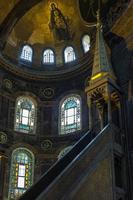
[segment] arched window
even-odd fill
[[[19,197],[33,184],[34,166],[34,157],[33,153],[28,150],[29,149],[23,148],[18,148],[13,151],[11,161],[10,177],[9,194],[9,199],[11,200],[15,200]]]
[[[31,62],[32,62],[33,51],[31,47],[28,45],[24,45],[26,46],[23,46],[20,58],[26,61]]]
[[[89,51],[90,47],[90,39],[89,35],[84,35],[82,39],[82,41],[83,49],[85,53]]]
[[[72,146],[69,146],[65,148],[62,150],[61,151],[58,156],[58,160],[65,156],[72,148],[74,146],[70,145]]]
[[[64,51],[64,55],[65,63],[71,62],[75,60],[76,58],[75,53],[73,47],[69,46],[70,47],[66,47]]]
[[[36,119],[36,106],[32,99],[27,97],[21,96],[23,97],[19,97],[16,102],[16,111],[15,115],[16,113],[15,124],[15,130],[18,131],[26,133],[31,133],[31,134],[35,133],[36,123],[35,125]]]
[[[66,98],[65,99],[61,104],[60,109],[60,134],[65,134],[73,132],[81,129],[81,102],[80,97],[76,95],[71,95],[73,96],[70,96]]]
[[[55,61],[55,57],[54,52],[50,49],[46,49],[43,54],[43,61],[44,65],[45,63],[49,64],[53,64]]]

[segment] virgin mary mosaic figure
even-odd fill
[[[55,3],[51,3],[50,6],[51,10],[50,19],[49,27],[50,29],[53,33],[54,39],[59,40],[57,41],[71,40],[72,38],[72,36],[70,32],[69,23],[70,20],[62,14],[61,10],[59,9]]]

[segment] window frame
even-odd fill
[[[34,175],[35,161],[35,157],[32,151],[27,148],[23,147],[19,147],[19,148],[14,149],[11,154],[10,167],[10,174],[9,183],[8,198],[11,199],[12,199],[11,196],[11,191],[14,190],[19,190],[23,193],[22,194],[27,190],[28,190],[28,188],[32,186],[34,182]],[[19,177],[22,177],[20,176],[19,175],[19,165],[21,165],[25,166],[25,176],[23,176],[24,178],[24,187],[20,187],[18,186],[19,182]],[[27,156],[29,160],[28,159],[27,164],[23,162],[21,163],[19,160],[17,163],[16,159],[19,157],[19,153],[20,154],[23,153]],[[26,168],[26,165],[30,165],[32,170],[31,171],[31,175],[27,175],[30,176],[30,180],[31,184],[30,185],[29,181],[27,182],[28,186],[26,189],[25,182],[27,181],[26,178],[26,173],[27,169],[29,174],[30,169],[28,168],[30,167]],[[13,183],[13,177],[16,181],[15,182],[17,183]],[[14,196],[13,198],[19,198]],[[17,174],[16,176],[16,172],[17,170]],[[13,186],[11,185],[14,184]],[[14,192],[15,194],[15,191]]]
[[[37,120],[37,103],[34,98],[27,96],[24,95],[20,96],[16,98],[15,106],[15,110],[14,125],[14,129],[16,132],[30,135],[36,135]],[[22,99],[28,99],[34,106],[34,123],[32,131],[27,131],[23,129],[18,129],[16,126],[17,114],[18,102]],[[22,113],[20,113],[19,118],[22,122]],[[21,121],[17,122],[20,123],[20,122]],[[29,121],[29,118],[28,119]]]
[[[68,146],[67,146],[61,150],[59,154],[58,155],[58,160],[62,159],[73,147],[75,145],[70,145]]]
[[[49,65],[47,66],[51,65],[51,66],[56,64],[56,59],[55,50],[53,48],[49,47],[48,47],[44,49],[42,53],[42,65]],[[54,58],[54,62],[50,63],[52,62],[44,62],[44,52],[48,50],[51,50],[53,53]]]
[[[72,45],[67,45],[69,46],[65,46],[65,48],[63,50],[63,60],[65,65],[70,64],[76,61],[77,59],[77,55],[75,49]],[[66,62],[65,59],[65,50],[68,48],[71,47],[73,50],[75,57],[75,59],[71,61]]]
[[[28,64],[32,64],[33,62],[34,50],[32,46],[30,44],[26,43],[26,44],[21,45],[19,56],[20,63],[21,61],[24,65],[25,63]],[[21,57],[22,55],[23,50],[25,46],[28,46],[32,51],[31,61]]]
[[[78,131],[81,131],[82,129],[82,100],[80,95],[78,94],[73,93],[71,94],[70,94],[61,99],[61,100],[59,104],[59,114],[58,129],[58,134],[62,136],[67,136],[65,135],[73,134]],[[62,130],[61,120],[62,114],[62,106],[65,101],[70,98],[73,97],[74,97],[78,99],[80,103],[80,128],[76,130],[72,131],[71,131],[67,133],[64,131],[63,133]]]
[[[90,39],[90,35],[88,33],[84,33],[81,38],[81,43],[82,49],[84,54],[88,53],[90,50],[90,46],[92,45],[89,45],[89,50],[87,51],[86,52],[83,44],[83,40],[85,36],[88,36],[90,41],[92,41]]]

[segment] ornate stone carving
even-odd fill
[[[41,142],[41,148],[45,151],[50,150],[52,147],[53,143],[49,140],[45,140]]]
[[[8,79],[4,79],[3,84],[5,88],[11,90],[13,86],[12,81]]]
[[[117,92],[113,92],[111,95],[112,102],[113,101],[116,103],[120,102],[120,98],[118,93]]]
[[[0,132],[0,144],[5,144],[7,141],[7,134],[3,132]]]
[[[45,89],[41,91],[43,92],[41,92],[44,97],[48,99],[52,98],[54,95],[54,89],[52,88],[45,88]]]
[[[90,97],[95,101],[95,100],[104,98],[105,92],[105,85],[103,85],[96,88],[96,89],[91,91],[89,94]]]

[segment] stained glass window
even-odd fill
[[[31,62],[32,62],[32,58],[33,52],[32,48],[28,45],[24,45],[26,46],[23,46],[20,58],[26,61]]]
[[[90,47],[90,39],[89,35],[84,35],[82,39],[82,43],[83,47],[85,53],[89,51]]]
[[[75,60],[76,58],[75,53],[73,47],[69,46],[70,47],[66,47],[64,51],[64,55],[65,63],[71,62]]]
[[[47,63],[51,64],[55,62],[55,58],[54,53],[51,49],[48,49],[44,51],[43,56],[43,63]]]
[[[15,150],[14,150],[12,154],[11,164],[10,179],[9,195],[9,199],[11,200],[15,200],[23,194],[33,183],[34,164],[34,155],[27,149],[23,148],[19,148]]]
[[[60,110],[61,114],[60,125],[61,129],[60,134],[65,134],[73,132],[81,129],[81,101],[79,96],[69,96],[69,97],[65,99],[61,105],[61,112]]]
[[[15,130],[18,131],[26,133],[31,133],[31,134],[35,133],[35,129],[36,113],[36,107],[32,100],[30,98],[26,97],[19,97],[16,102],[16,115],[15,126]]]

